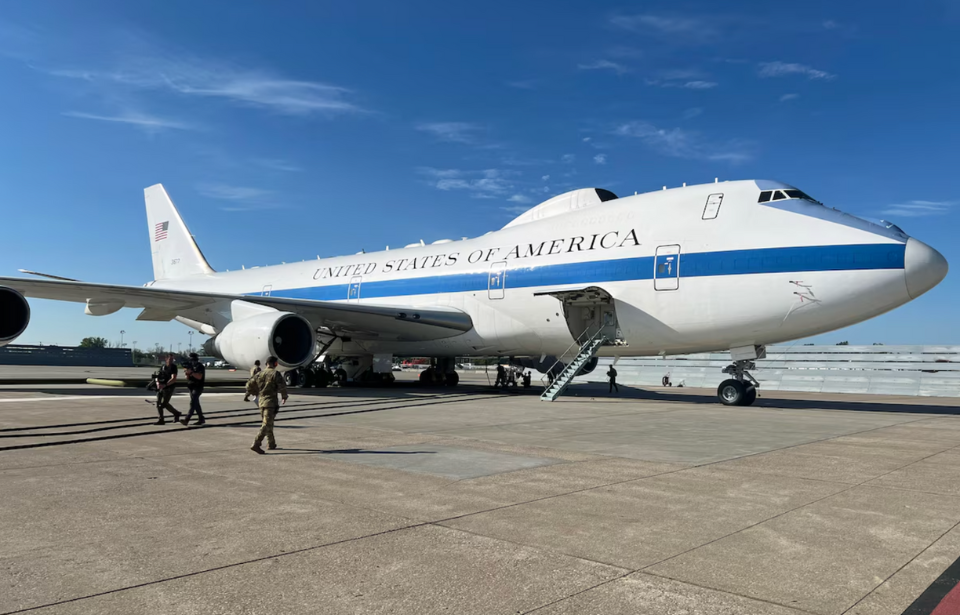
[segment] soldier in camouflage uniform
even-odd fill
[[[277,449],[273,431],[274,419],[279,409],[279,405],[285,404],[288,398],[285,382],[283,375],[276,370],[278,361],[276,357],[272,356],[267,359],[267,368],[250,379],[246,386],[247,395],[257,395],[262,416],[262,424],[251,450],[259,454],[266,454],[261,447],[262,439],[267,438],[269,450]],[[283,401],[278,403],[277,395],[278,391]]]

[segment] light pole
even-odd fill
[[[178,355],[182,354],[182,352],[181,347],[182,349],[182,343],[178,342],[177,345],[178,351]]]
[[[123,341],[123,337],[126,331],[122,330],[120,332],[120,348],[123,348],[124,346]]]
[[[136,364],[136,348],[137,342],[135,339],[132,343],[132,357],[134,361],[135,366]]]
[[[189,346],[189,351],[193,353],[192,337],[194,333],[193,329],[188,331],[189,340],[190,340]]]

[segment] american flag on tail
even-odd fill
[[[154,241],[157,242],[163,240],[167,238],[169,225],[169,221],[166,221],[155,224],[155,230]]]

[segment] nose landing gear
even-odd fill
[[[759,383],[747,370],[756,369],[756,364],[751,360],[735,360],[732,364],[723,369],[723,373],[731,375],[733,377],[723,381],[719,386],[717,392],[719,399],[724,405],[733,406],[745,406],[752,405],[756,400]]]

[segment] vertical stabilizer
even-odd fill
[[[213,274],[214,270],[210,267],[165,189],[160,183],[144,189],[148,226],[153,262],[154,280],[179,278],[196,275]]]

